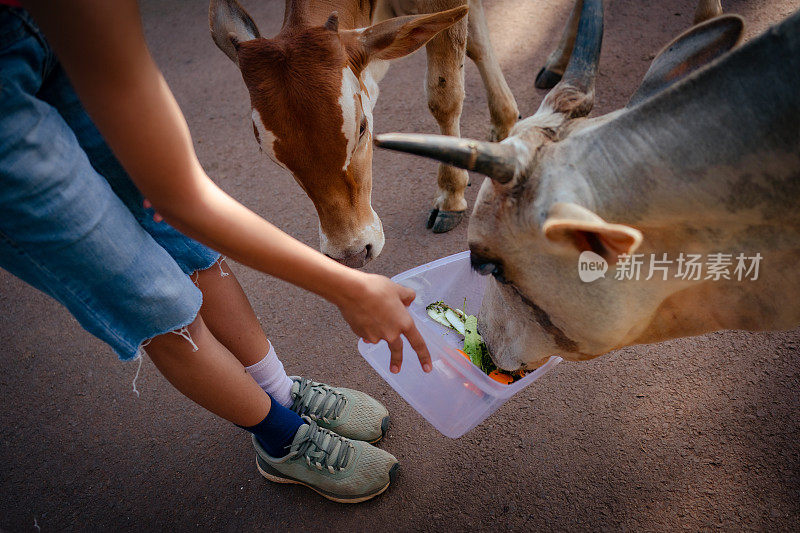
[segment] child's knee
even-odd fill
[[[231,276],[232,272],[226,261],[225,256],[219,256],[219,258],[209,267],[203,270],[196,270],[190,277],[192,281],[196,286],[200,287],[201,279],[208,279],[213,278],[213,280],[226,277]]]
[[[205,326],[199,314],[193,322],[188,325],[170,332],[170,334],[177,335],[186,341],[192,347],[192,351],[198,351],[199,347],[195,339],[199,340],[205,331]]]
[[[167,356],[174,357],[183,357],[199,350],[202,343],[208,331],[199,313],[192,322],[187,325],[157,336],[152,339],[145,348],[146,351],[151,358]]]

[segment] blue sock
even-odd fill
[[[266,417],[260,423],[249,427],[239,426],[255,435],[263,448],[270,456],[278,458],[288,454],[288,449],[298,429],[305,423],[298,414],[285,407],[270,396],[271,402],[271,408]]]

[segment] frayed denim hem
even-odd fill
[[[150,343],[153,338],[169,333],[179,335],[190,343],[194,351],[198,351],[198,347],[192,338],[188,330],[188,326],[195,321],[203,302],[203,295],[200,291],[199,303],[188,321],[185,321],[176,327],[170,328],[152,335],[139,342],[135,354],[131,357],[124,357],[120,353],[120,359],[124,361],[132,360],[140,362],[132,382],[132,388],[134,393],[139,397],[140,393],[135,385],[140,373],[143,359],[145,352],[144,348]],[[190,280],[197,286],[197,276],[199,272],[207,270],[211,268],[216,264],[219,268],[220,272],[220,277],[226,277],[231,274],[226,272],[222,269],[222,264],[226,258],[219,254],[216,259],[208,264],[205,268],[199,268],[189,276]]]
[[[198,349],[190,335],[187,328],[196,319],[203,302],[203,296],[201,291],[199,294],[199,301],[194,310],[190,319],[181,322],[176,326],[157,331],[150,335],[139,341],[137,348],[132,354],[118,352],[119,359],[123,361],[135,361],[145,355],[144,349],[153,338],[169,333],[173,333],[181,336],[187,340],[192,346],[194,351]],[[226,258],[219,253],[216,258],[203,267],[198,268],[192,274],[188,276],[194,285],[197,286],[197,275],[201,272],[210,269],[216,264],[220,271],[220,277],[228,277],[230,273],[223,271],[222,264]]]

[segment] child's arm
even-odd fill
[[[363,273],[343,266],[289,236],[244,207],[216,186],[207,176],[197,160],[186,122],[171,92],[149,53],[144,39],[137,3],[133,0],[22,0],[41,26],[68,74],[81,100],[105,138],[138,187],[170,224],[187,234],[242,263],[316,293],[337,305],[355,333],[369,342],[387,341],[392,352],[391,371],[399,371],[402,355],[401,334],[406,336],[427,371],[430,367],[429,353],[406,308],[414,299],[414,292],[381,276]]]

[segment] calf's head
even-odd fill
[[[487,285],[479,317],[479,328],[497,365],[508,370],[541,366],[552,354],[571,360],[588,359],[637,341],[653,323],[654,316],[670,293],[681,289],[672,283],[644,284],[616,282],[611,275],[587,284],[578,275],[579,256],[586,252],[599,263],[613,264],[621,254],[633,254],[647,236],[633,226],[606,221],[593,211],[598,191],[609,185],[591,180],[610,171],[604,168],[590,169],[593,175],[586,175],[580,159],[589,152],[604,153],[614,149],[614,143],[626,143],[625,131],[609,140],[598,133],[606,126],[613,126],[616,135],[633,115],[652,119],[658,106],[640,107],[593,119],[582,119],[592,107],[595,77],[602,36],[602,0],[585,0],[574,54],[561,82],[547,95],[536,114],[516,124],[509,138],[497,144],[438,136],[396,134],[378,135],[376,145],[429,157],[487,175],[478,195],[468,230],[472,266],[477,272],[495,277]],[[703,56],[708,62],[736,45],[742,30],[741,18],[728,16],[691,31],[663,51],[655,61],[642,87],[653,87],[651,94],[638,93],[637,100],[671,95],[655,94],[705,63],[693,60]],[[630,135],[637,140],[654,138],[666,119],[660,116]],[[627,158],[650,156],[666,158],[655,150],[644,155],[631,150],[618,152]]]
[[[212,36],[217,45],[237,64],[250,94],[254,135],[262,150],[275,162],[289,171],[313,202],[319,217],[320,248],[323,253],[349,266],[360,267],[380,253],[384,244],[383,225],[371,205],[373,109],[378,95],[377,79],[385,70],[387,61],[409,54],[466,15],[467,7],[432,14],[395,18],[361,29],[340,29],[338,16],[334,11],[322,25],[311,24],[312,14],[297,9],[289,14],[280,33],[272,38],[262,38],[253,20],[235,0],[212,0],[209,13]]]

